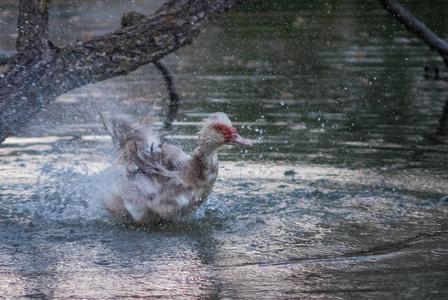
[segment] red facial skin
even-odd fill
[[[245,139],[240,136],[234,128],[221,124],[217,123],[214,127],[215,132],[222,134],[224,138],[226,143],[232,142],[234,143],[246,145],[253,145],[250,141]]]
[[[214,126],[214,130],[218,133],[222,134],[224,138],[227,143],[232,141],[233,136],[237,133],[236,129],[229,127],[225,125],[219,123]]]

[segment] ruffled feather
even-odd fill
[[[136,223],[153,223],[163,220],[173,220],[193,210],[206,200],[216,180],[218,172],[218,162],[216,151],[224,142],[223,136],[218,133],[214,129],[217,124],[224,125],[231,128],[232,124],[227,116],[223,113],[215,113],[201,123],[199,134],[199,145],[191,156],[183,152],[179,147],[165,143],[161,143],[159,137],[152,128],[155,119],[151,116],[145,117],[140,123],[136,125],[126,118],[121,117],[107,118],[102,116],[105,126],[118,148],[117,160],[114,166],[122,166],[124,172],[120,173],[117,182],[108,192],[103,195],[103,202],[108,210],[117,216],[129,219]]]

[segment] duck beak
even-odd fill
[[[239,144],[250,146],[252,146],[252,142],[251,141],[240,136],[239,134],[235,132],[232,136],[230,142],[234,143]]]

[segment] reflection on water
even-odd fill
[[[448,212],[448,147],[441,137],[434,137],[447,95],[447,82],[424,78],[423,67],[426,62],[442,63],[438,57],[398,25],[375,2],[348,1],[298,1],[262,1],[230,12],[209,26],[193,44],[166,58],[175,76],[183,101],[178,119],[165,139],[191,151],[195,146],[196,126],[204,116],[217,111],[226,111],[242,135],[250,137],[255,143],[252,148],[231,147],[221,150],[220,174],[211,199],[196,212],[181,222],[146,228],[124,226],[110,217],[100,203],[99,198],[113,153],[111,143],[102,126],[97,109],[140,117],[152,109],[162,117],[167,98],[161,75],[150,65],[129,75],[82,88],[63,95],[31,122],[20,136],[8,138],[0,148],[0,227],[0,292],[5,298],[100,298],[104,297],[221,298],[304,298],[443,299],[447,297],[448,241],[446,216]],[[71,5],[55,3],[52,35],[58,42],[103,33],[117,26],[120,13],[139,6],[152,11],[161,3],[137,1],[122,6],[119,1],[97,2],[90,11],[90,3],[78,1],[75,11]],[[447,10],[441,1],[431,1],[431,5],[411,0],[409,4],[429,26],[443,36]],[[14,9],[0,5],[0,26],[13,23]],[[1,38],[3,49],[12,38],[6,32]],[[61,29],[70,25],[70,34]]]

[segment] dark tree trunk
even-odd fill
[[[9,62],[7,72],[0,77],[0,143],[19,130],[38,112],[62,94],[80,86],[101,81],[113,77],[126,74],[146,64],[156,62],[161,58],[192,42],[206,24],[221,13],[235,5],[250,0],[172,0],[163,5],[155,14],[145,17],[135,24],[87,41],[76,42],[61,48],[54,47],[47,37],[48,17],[47,0],[20,0],[19,35],[17,41],[17,53]]]

